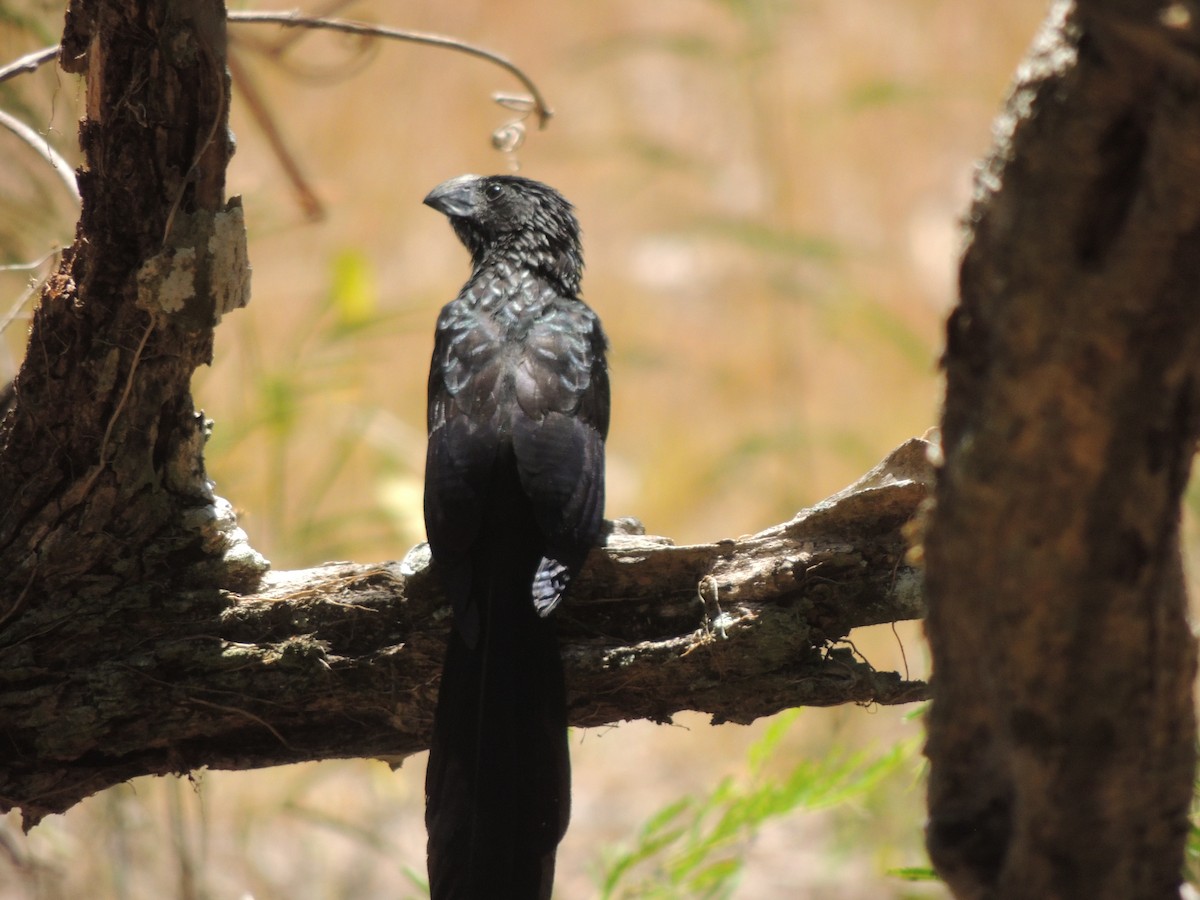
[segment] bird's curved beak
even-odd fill
[[[463,175],[444,182],[433,189],[423,200],[424,204],[450,217],[467,217],[473,213],[475,206],[475,186],[480,177],[476,175]]]

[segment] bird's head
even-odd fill
[[[424,198],[424,203],[448,217],[457,235],[470,252],[476,269],[489,262],[504,262],[532,269],[557,280],[572,293],[577,293],[583,265],[579,226],[570,203],[554,189],[537,181],[513,175],[463,175],[438,185]]]

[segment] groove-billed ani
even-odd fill
[[[454,611],[434,725],[426,786],[430,886],[433,898],[549,898],[557,849],[569,820],[570,780],[563,673],[553,622],[547,619],[596,540],[602,520],[604,493],[604,443],[610,415],[604,333],[594,312],[577,297],[583,265],[578,225],[570,204],[551,187],[517,176],[463,176],[437,186],[423,202],[446,215],[472,256],[473,272],[457,297],[440,312],[429,380],[425,516],[430,547]]]

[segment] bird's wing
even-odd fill
[[[604,502],[604,443],[609,419],[609,383],[605,356],[606,342],[596,315],[579,301],[551,305],[529,332],[515,378],[515,395],[522,414],[513,418],[512,441],[522,487],[532,503],[535,517],[546,540],[544,558],[534,584],[534,604],[544,616],[556,606],[573,572],[581,565],[602,526]]]
[[[425,515],[427,536],[455,613],[456,627],[472,647],[479,634],[480,611],[473,608],[471,598],[472,556],[483,520],[500,441],[495,415],[479,415],[494,392],[500,372],[494,360],[485,365],[472,364],[495,335],[488,335],[492,324],[464,303],[456,301],[446,306],[439,317],[428,385],[428,439],[425,478]]]

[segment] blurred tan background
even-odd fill
[[[308,34],[276,60],[261,51],[285,35],[271,26],[231,26],[239,75],[250,79],[325,212],[312,223],[248,105],[245,80],[234,88],[233,125],[239,143],[227,190],[244,197],[254,275],[251,307],[228,316],[218,332],[215,365],[195,378],[196,398],[216,424],[207,459],[219,492],[233,501],[254,544],[280,569],[339,559],[396,559],[421,538],[424,388],[435,316],[468,274],[468,259],[443,218],[419,203],[429,188],[454,174],[511,170],[551,183],[575,203],[585,230],[585,296],[604,319],[612,344],[614,409],[609,452],[609,516],[637,515],[651,531],[684,543],[752,532],[784,520],[855,479],[897,444],[936,423],[941,386],[936,367],[943,319],[953,301],[960,218],[1007,83],[1046,8],[1043,0],[997,4],[973,0],[795,0],[390,3],[362,1],[339,9],[342,16],[454,35],[504,53],[536,79],[557,115],[513,156],[492,150],[489,134],[513,115],[488,98],[520,86],[485,62],[428,48]],[[201,772],[188,781],[142,779],[96,797],[21,837],[14,815],[0,821],[0,898],[358,898],[421,896],[406,867],[423,877],[422,757],[393,773],[380,763],[349,761],[245,773]],[[733,896],[744,898],[944,897],[940,886],[905,882],[893,869],[925,866],[919,721],[909,709],[806,710],[787,730],[771,766],[904,747],[902,763],[853,799],[776,819],[736,850],[747,862]],[[560,855],[558,898],[601,897],[600,874],[658,808],[745,774],[747,753],[766,725],[710,727],[702,716],[682,716],[675,728],[636,723],[574,735],[575,815]],[[31,150],[0,132],[0,265],[35,261],[73,235],[73,206]],[[49,68],[0,87],[0,107],[23,117],[74,163],[79,83]],[[57,37],[61,4],[7,0],[0,12],[0,64]],[[855,634],[855,645],[878,667],[924,674],[928,658],[917,625]],[[7,379],[22,355],[28,306],[16,306],[31,271],[0,271],[0,317],[15,311],[0,348],[0,375]]]

